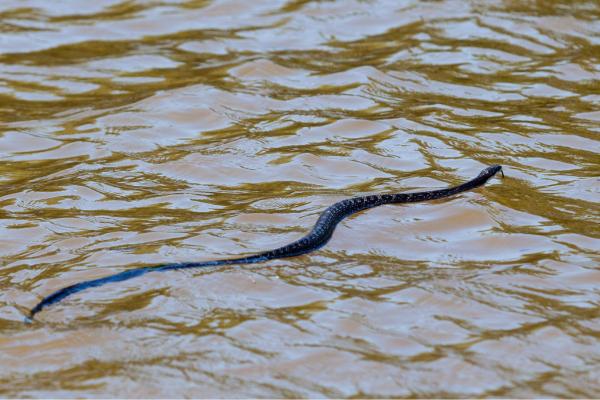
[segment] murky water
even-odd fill
[[[84,1],[2,0],[0,12],[0,396],[119,397],[457,397],[600,397],[600,179],[600,3],[596,1],[352,1],[106,0]],[[249,266],[160,273],[79,293],[43,311],[33,325],[23,324],[23,316],[39,299],[66,285],[143,265],[231,257],[277,247],[303,236],[325,207],[343,198],[361,194],[442,188],[470,179],[489,164],[505,165],[506,179],[495,178],[485,187],[444,201],[373,208],[341,223],[328,246],[310,255]]]

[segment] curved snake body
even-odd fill
[[[347,216],[360,211],[386,204],[399,203],[409,203],[433,200],[450,196],[482,186],[492,177],[503,168],[498,165],[485,168],[476,178],[460,185],[444,189],[430,191],[407,193],[371,195],[346,199],[336,203],[327,208],[320,216],[310,233],[298,240],[279,248],[240,258],[195,262],[174,263],[148,267],[135,268],[101,278],[80,282],[63,288],[45,297],[30,311],[29,321],[44,308],[58,302],[71,295],[89,288],[101,286],[110,283],[124,281],[152,272],[238,264],[251,264],[274,259],[291,257],[307,253],[322,247],[329,241],[338,223]]]

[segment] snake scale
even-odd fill
[[[91,288],[101,286],[109,283],[125,281],[152,272],[227,265],[252,264],[269,260],[296,256],[310,252],[323,246],[329,241],[338,223],[347,216],[363,210],[386,204],[422,202],[447,197],[482,186],[492,177],[503,169],[500,165],[496,165],[485,168],[477,177],[460,185],[444,189],[419,192],[391,194],[378,194],[345,199],[330,206],[321,214],[310,233],[298,240],[281,247],[256,254],[238,258],[196,262],[171,263],[156,266],[135,268],[101,278],[84,281],[62,288],[43,298],[30,312],[27,320],[31,321],[37,313],[46,307],[56,303],[75,293]]]

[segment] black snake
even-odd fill
[[[145,274],[149,272],[238,264],[250,264],[274,259],[291,257],[307,253],[322,247],[329,241],[338,223],[347,216],[360,211],[386,204],[397,203],[409,203],[433,200],[454,195],[484,185],[489,179],[502,170],[501,166],[495,165],[486,168],[475,178],[460,185],[444,189],[423,192],[371,195],[346,199],[336,203],[326,209],[320,216],[310,233],[298,240],[279,248],[244,257],[209,261],[176,263],[131,269],[102,278],[84,281],[63,288],[42,299],[30,312],[27,320],[32,320],[34,316],[44,308],[60,301],[70,295],[92,287],[97,287],[108,283],[128,280]]]

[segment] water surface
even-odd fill
[[[13,397],[600,397],[600,204],[600,23],[600,4],[596,1],[259,1],[201,0],[133,1],[111,0],[82,1],[4,0],[0,4],[0,396]],[[42,312],[34,324],[24,325],[23,316],[43,297],[69,284],[137,267],[160,263],[233,257],[279,246],[303,236],[326,206],[351,195],[444,188],[471,178],[491,163],[504,165],[506,177],[492,179],[485,188],[430,203],[378,207],[343,221],[326,247],[309,255],[248,266],[148,274],[142,278],[81,292]]]

